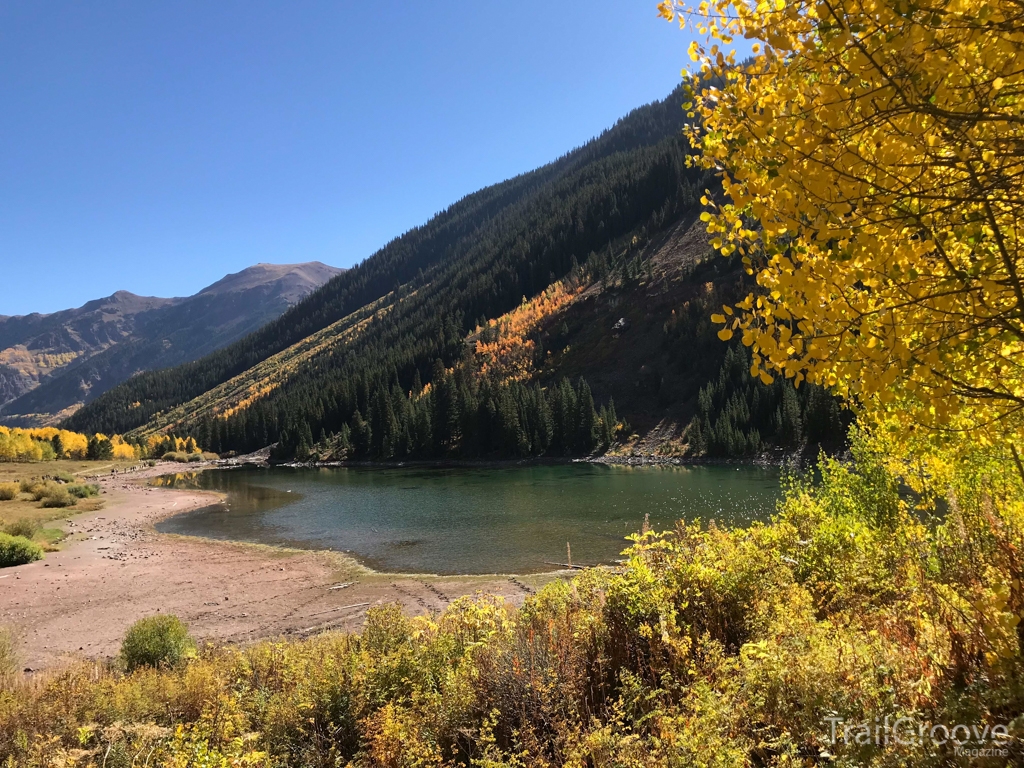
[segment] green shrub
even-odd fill
[[[12,536],[18,536],[31,539],[39,532],[41,525],[36,521],[27,518],[23,518],[14,522],[6,524],[3,528],[3,532]]]
[[[122,643],[121,656],[129,672],[142,667],[176,667],[196,648],[194,642],[188,633],[186,625],[173,615],[157,615],[141,619],[133,624],[126,634]]]
[[[82,499],[97,496],[99,492],[99,486],[94,484],[73,484],[66,487],[69,494],[76,498]]]
[[[61,508],[73,506],[78,499],[64,486],[55,485],[47,489],[46,495],[42,498],[42,506],[46,508]]]
[[[43,558],[43,551],[41,547],[23,536],[14,536],[4,533],[0,533],[0,567],[6,567],[20,565],[35,561]]]

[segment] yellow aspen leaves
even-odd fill
[[[687,131],[697,165],[720,172],[726,199],[720,204],[707,192],[702,217],[714,247],[726,256],[738,250],[760,289],[734,306],[737,315],[713,314],[723,340],[738,334],[753,353],[752,375],[769,382],[773,374],[825,384],[852,401],[866,417],[937,437],[968,432],[981,444],[1024,439],[1024,69],[1024,6],[1010,0],[918,0],[854,0],[840,4],[803,0],[706,0],[700,3],[661,2],[660,14],[695,33],[686,101],[697,119]],[[732,40],[752,42],[754,55],[737,66]]]

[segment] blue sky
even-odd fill
[[[632,108],[667,95],[678,82],[688,40],[678,28],[657,18],[654,0],[521,0],[515,3],[448,1],[412,4],[336,2],[0,2],[0,284],[0,315],[60,310],[123,289],[146,295],[187,295],[231,272],[262,261],[280,263],[316,260],[348,267],[466,194],[551,160],[600,132]]]

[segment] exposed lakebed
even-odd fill
[[[714,521],[726,525],[743,525],[770,517],[781,494],[778,470],[749,466],[629,467],[578,463],[505,467],[409,468],[242,468],[175,475],[160,479],[159,484],[225,492],[226,501],[164,520],[156,526],[161,532],[344,552],[378,571],[450,574],[527,573],[552,569],[551,563],[566,563],[569,542],[574,564],[612,563],[628,544],[624,537],[640,530],[646,513],[653,529],[670,528],[678,519]]]

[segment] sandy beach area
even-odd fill
[[[64,517],[60,525],[69,535],[59,552],[48,553],[43,561],[0,570],[0,624],[13,628],[25,667],[34,671],[54,665],[71,656],[103,658],[116,656],[126,629],[139,618],[159,613],[175,614],[187,623],[197,640],[224,643],[244,643],[263,638],[306,636],[327,630],[359,630],[371,605],[398,601],[409,615],[439,612],[457,597],[482,592],[501,595],[515,604],[555,575],[443,577],[376,573],[337,553],[291,550],[162,534],[152,528],[159,519],[210,504],[218,498],[211,493],[149,487],[147,479],[180,469],[179,465],[163,465],[126,475],[104,476],[98,480],[105,504],[102,510]]]

